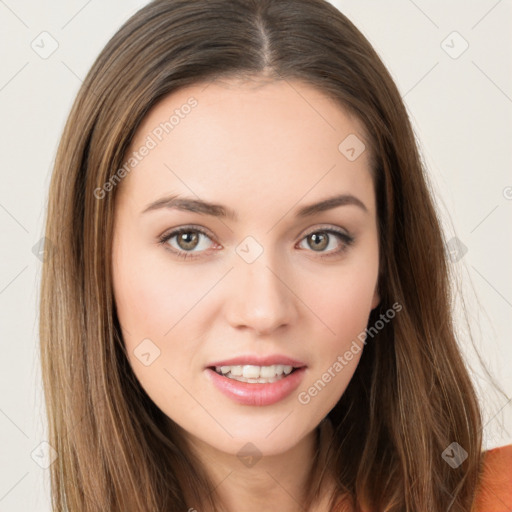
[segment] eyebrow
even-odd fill
[[[168,196],[157,200],[149,204],[141,213],[158,210],[163,208],[174,209],[229,219],[236,221],[238,217],[235,211],[227,207],[222,205],[188,197],[178,196]],[[319,202],[301,207],[296,213],[297,218],[303,218],[312,216],[318,213],[342,206],[351,205],[357,206],[365,212],[369,212],[367,208],[361,200],[350,194],[342,194],[327,198]]]

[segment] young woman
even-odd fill
[[[107,44],[85,80],[67,122],[57,156],[50,190],[46,236],[58,248],[43,267],[41,314],[42,365],[51,444],[59,454],[51,469],[54,511],[330,511],[510,511],[512,445],[482,453],[482,421],[478,401],[454,335],[449,272],[442,233],[407,114],[395,84],[370,44],[345,16],[324,0],[155,0],[135,14]]]

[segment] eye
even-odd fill
[[[200,255],[194,253],[202,253],[208,249],[208,243],[204,239],[212,241],[212,239],[208,233],[202,229],[196,227],[184,226],[162,235],[159,239],[159,243],[166,246],[172,252],[179,257],[185,259],[197,258]],[[332,228],[318,229],[311,231],[302,238],[301,243],[306,242],[313,251],[319,253],[319,257],[332,257],[340,254],[346,251],[355,239],[346,233],[340,230]],[[337,238],[338,244],[334,243]]]
[[[329,257],[338,255],[346,251],[354,241],[353,237],[342,231],[332,228],[326,229],[317,229],[309,233],[303,238],[301,242],[306,242],[309,247],[313,248],[313,252],[321,253],[319,257]],[[336,244],[336,239],[338,240],[338,244]],[[331,249],[328,251],[325,249]]]
[[[184,258],[193,258],[197,257],[193,252],[202,252],[207,249],[201,242],[202,237],[211,240],[210,236],[204,231],[202,229],[190,227],[182,227],[165,234],[160,237],[159,241],[162,245],[167,244],[172,252],[178,256]],[[170,243],[175,238],[174,244]],[[199,250],[195,251],[193,250],[199,248]]]

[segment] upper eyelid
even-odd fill
[[[350,237],[352,236],[348,230],[344,228],[336,227],[329,225],[323,224],[325,225],[316,226],[306,229],[306,230],[303,236],[306,236],[310,234],[318,231],[322,231],[333,232],[339,234],[345,234],[345,235]],[[343,233],[339,232],[341,231],[345,232]]]

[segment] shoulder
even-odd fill
[[[510,512],[512,509],[512,444],[488,450],[483,453],[483,462],[480,475],[479,485],[476,497],[474,512]]]

